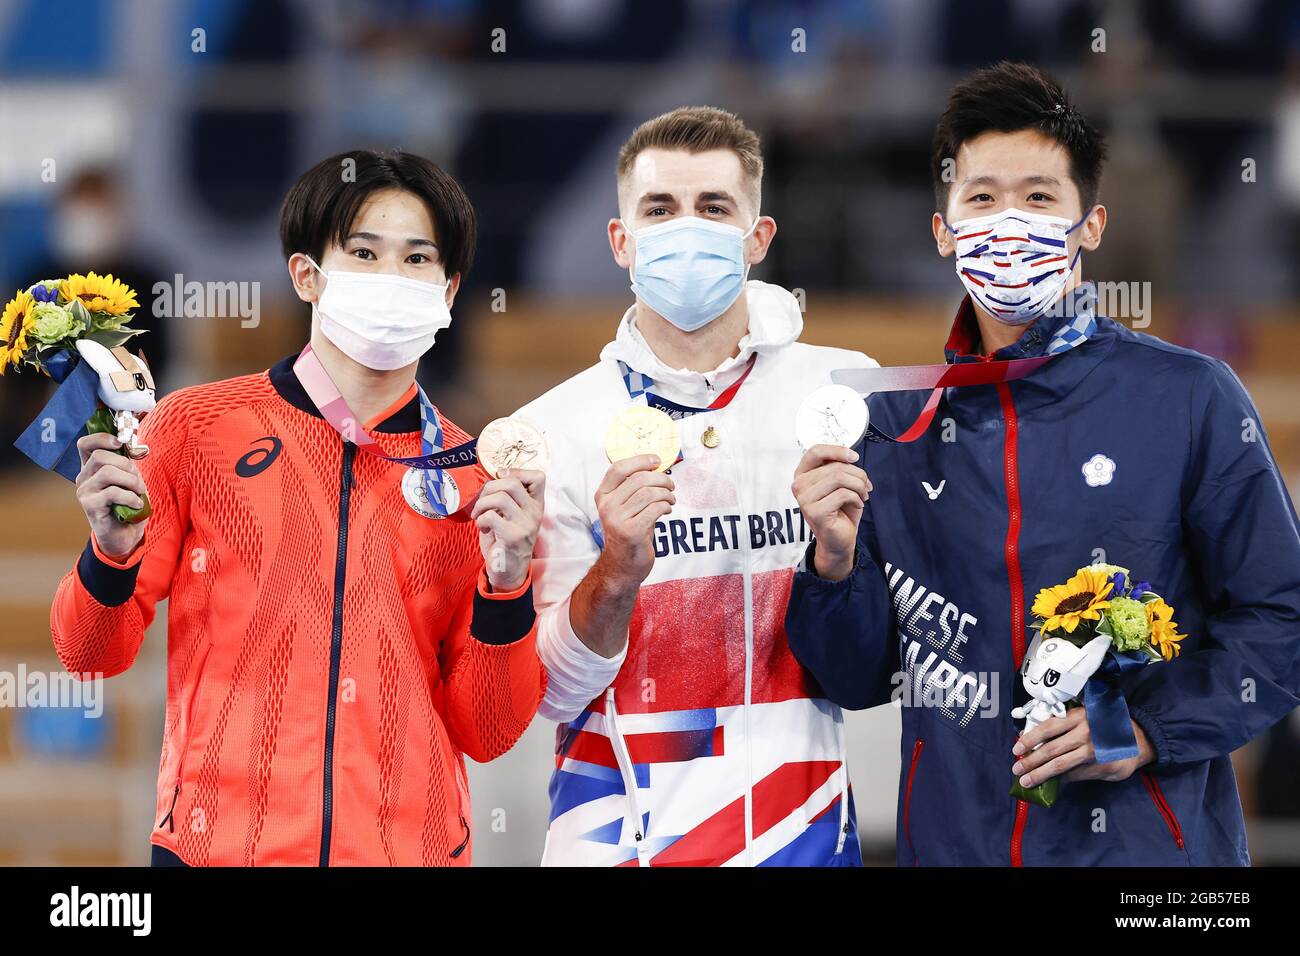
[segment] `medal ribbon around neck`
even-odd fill
[[[443,448],[443,431],[438,413],[421,387],[416,383],[421,415],[421,455],[414,457],[394,457],[385,455],[376,440],[365,430],[308,343],[300,354],[293,367],[294,372],[310,398],[325,419],[344,439],[356,445],[359,450],[388,462],[420,469],[430,506],[441,516],[464,521],[487,476],[478,463],[475,439],[447,450]],[[461,507],[450,514],[442,494],[443,471],[448,471],[461,489]]]
[[[893,436],[869,422],[866,439],[881,443],[910,443],[921,437],[932,423],[947,388],[994,384],[1025,378],[1056,357],[1069,351],[1088,339],[1097,329],[1093,293],[1086,292],[1078,297],[1075,316],[1056,332],[1044,355],[1019,359],[982,361],[969,363],[834,370],[831,374],[832,382],[853,388],[865,399],[873,393],[931,389],[931,394],[917,419],[899,435]]]
[[[682,405],[663,398],[650,391],[654,384],[653,379],[632,369],[628,364],[620,360],[619,365],[623,380],[631,399],[635,400],[644,395],[646,405],[664,412],[671,418],[679,421],[697,414],[721,409],[729,405],[752,370],[758,356],[756,352],[751,355],[744,371],[736,381],[717,396],[711,404],[705,407],[697,407]],[[684,453],[680,451],[674,465],[684,460]]]
[[[718,395],[711,404],[705,407],[695,407],[682,405],[663,398],[650,391],[654,384],[653,379],[632,369],[623,361],[618,362],[630,398],[634,400],[643,395],[648,406],[661,410],[676,420],[682,420],[696,414],[722,409],[729,405],[752,370],[757,358],[757,352],[750,357],[744,371],[734,383]]]

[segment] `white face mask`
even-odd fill
[[[52,242],[57,252],[67,261],[100,260],[116,254],[122,229],[121,223],[116,220],[111,209],[99,202],[78,201],[61,210],[54,216]]]
[[[326,272],[308,255],[307,260],[328,280],[315,308],[323,335],[346,355],[367,368],[384,371],[398,369],[414,363],[434,344],[436,333],[452,324],[446,299],[449,284],[430,283],[387,273],[365,273],[336,270]]]

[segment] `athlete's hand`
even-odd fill
[[[480,532],[480,548],[485,560],[488,580],[494,591],[508,592],[518,589],[526,580],[543,515],[545,476],[541,471],[521,469],[503,469],[497,478],[484,484],[470,514]]]
[[[85,513],[100,551],[108,556],[118,558],[128,555],[142,540],[148,518],[133,524],[119,522],[112,513],[112,506],[118,504],[141,509],[146,488],[136,463],[129,458],[116,452],[122,444],[114,434],[105,432],[85,435],[78,440],[77,446],[82,466],[75,483],[77,500]]]
[[[805,453],[796,470],[792,490],[805,520],[809,523],[816,539],[815,570],[820,577],[835,581],[846,579],[852,571],[858,528],[872,485],[864,470],[856,466],[859,455],[850,448],[833,445],[815,445]]]
[[[655,557],[652,538],[655,522],[670,513],[675,504],[674,483],[671,476],[654,470],[661,462],[656,455],[640,455],[611,464],[595,494],[595,502],[602,527],[605,544],[601,559],[605,570],[623,588],[637,588],[652,570]]]
[[[1017,759],[1011,771],[1020,776],[1020,784],[1027,788],[1061,775],[1066,781],[1096,779],[1114,782],[1126,779],[1139,769],[1155,759],[1154,749],[1142,728],[1134,721],[1133,728],[1139,752],[1137,757],[1106,763],[1097,763],[1085,706],[1070,709],[1063,718],[1049,718],[1021,737],[1011,752]]]

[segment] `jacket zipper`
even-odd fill
[[[839,831],[835,851],[836,856],[842,855],[850,830],[848,816],[848,806],[850,785],[847,763],[847,748],[842,711],[837,713],[835,722],[837,745],[840,753],[843,757],[838,775],[840,779],[840,806]]]
[[[1144,770],[1139,773],[1152,800],[1165,822],[1177,847],[1181,850],[1185,850],[1185,845],[1181,827],[1172,808],[1167,802],[1159,785],[1151,774]]]
[[[905,792],[904,816],[903,817],[905,837],[913,854],[913,866],[919,866],[919,857],[916,852],[910,833],[910,806],[912,795],[913,782],[921,754],[924,747],[924,740],[918,737],[914,745]]]
[[[463,814],[458,816],[464,833],[463,841],[455,848],[451,851],[450,855],[453,859],[459,857],[468,846],[470,839],[470,828]]]
[[[630,811],[633,817],[634,838],[639,866],[649,866],[649,860],[645,855],[646,851],[645,834],[642,829],[642,819],[637,798],[637,788],[634,767],[624,739],[617,725],[617,716],[614,687],[607,689],[605,713],[608,726],[607,730],[624,784]]]
[[[343,613],[350,498],[353,481],[353,463],[356,451],[356,445],[345,441],[343,447],[339,501],[339,511],[330,653],[329,686],[327,702],[323,774],[323,812],[319,862],[322,867],[329,865],[333,806],[332,793],[333,753],[336,718],[336,705],[341,663],[341,651],[343,632]]]
[[[745,743],[744,833],[745,837],[745,861],[748,866],[754,866],[753,843],[753,797],[754,775],[752,717],[753,668],[754,648],[753,559],[752,540],[749,534],[742,534],[742,552],[744,563],[742,570],[745,653],[743,720]],[[742,459],[735,458],[736,475],[735,485],[742,515],[753,513],[744,499],[742,489],[746,488]]]
[[[174,834],[174,811],[177,804],[183,778],[183,768],[192,732],[194,708],[198,700],[207,663],[212,647],[210,642],[204,650],[195,680],[193,693],[185,716],[186,739],[180,750],[178,765],[172,800],[168,812],[158,823],[155,829],[161,829],[164,823],[168,825],[169,832]]]
[[[1024,629],[1024,591],[1018,548],[1022,517],[1018,483],[1018,418],[1009,385],[1004,382],[997,385],[1005,423],[1004,472],[1009,517],[1005,548],[1011,603],[1011,622],[1014,668],[1018,672],[1026,651]],[[1022,867],[1022,842],[1029,806],[1026,801],[1018,800],[1010,844],[1010,862],[1013,867]]]
[[[168,825],[168,829],[170,833],[174,833],[174,811],[178,798],[180,790],[179,778],[174,789],[173,798],[168,812],[164,817],[157,825],[156,829],[161,829],[164,823]]]

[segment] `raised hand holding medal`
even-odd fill
[[[851,572],[855,553],[858,526],[872,486],[864,470],[857,466],[858,454],[851,449],[868,431],[869,417],[865,401],[856,391],[843,385],[833,384],[818,389],[805,398],[796,414],[795,437],[805,453],[796,470],[792,490],[816,538],[815,569],[818,574],[832,580],[841,580]]]
[[[535,427],[518,419],[501,418],[489,423],[480,433],[476,446],[479,464],[492,480],[485,484],[471,512],[471,517],[479,528],[489,579],[494,587],[511,591],[521,584],[527,570],[541,519],[544,497],[545,471],[549,464],[549,452],[544,436]],[[521,525],[512,520],[519,517],[530,518]]]
[[[594,532],[602,548],[601,562],[605,572],[617,587],[634,589],[648,576],[654,564],[653,531],[656,521],[670,513],[676,501],[674,480],[666,473],[678,459],[680,452],[680,429],[665,412],[643,405],[631,405],[621,410],[614,418],[605,436],[605,452],[611,464],[594,495],[600,526]]]

